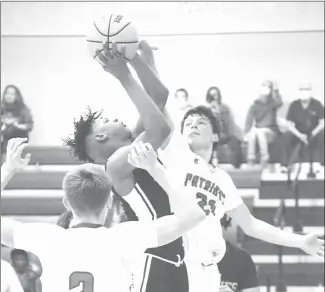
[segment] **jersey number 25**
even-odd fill
[[[70,275],[69,280],[69,290],[75,291],[78,292],[93,292],[94,290],[94,278],[92,274],[88,272],[81,272],[77,271],[79,272],[74,272]],[[80,286],[82,283],[82,290],[72,290]]]

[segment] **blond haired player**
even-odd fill
[[[74,224],[70,229],[64,229],[55,225],[43,223],[33,223],[25,224],[7,219],[2,219],[1,242],[6,245],[30,251],[39,257],[43,267],[42,283],[44,291],[49,292],[67,291],[80,292],[102,292],[106,291],[123,292],[128,292],[132,283],[125,262],[132,257],[145,252],[147,248],[165,245],[179,237],[203,220],[206,216],[196,204],[190,201],[180,192],[172,186],[165,168],[158,163],[156,154],[150,144],[134,143],[127,160],[136,167],[146,169],[153,177],[166,191],[176,205],[183,206],[172,215],[165,216],[153,221],[131,222],[122,223],[108,229],[103,226],[111,203],[110,191],[111,187],[106,173],[102,167],[94,164],[85,164],[77,167],[66,175],[63,182],[64,195],[63,204],[73,212]],[[6,182],[17,170],[27,163],[25,159],[21,159],[21,153],[26,146],[24,139],[11,139],[8,145],[8,158],[2,169],[5,174]]]

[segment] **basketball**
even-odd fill
[[[92,58],[100,62],[99,58],[97,57],[96,50],[103,51],[103,43],[109,43],[109,50],[112,46],[112,41],[115,41],[118,52],[121,52],[122,45],[126,46],[125,47],[125,58],[129,61],[133,59],[136,54],[138,46],[138,34],[136,29],[132,22],[126,19],[123,15],[117,14],[110,14],[112,15],[100,17],[99,19],[95,20],[87,37],[87,48]]]

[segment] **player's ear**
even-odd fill
[[[103,133],[100,133],[95,135],[95,140],[99,142],[103,142],[103,141],[107,140],[108,137],[107,134]]]
[[[219,141],[219,137],[218,134],[213,134],[212,139],[213,142],[218,142]]]
[[[69,204],[69,203],[66,198],[63,198],[62,200],[63,204],[67,210],[71,210],[71,208]]]

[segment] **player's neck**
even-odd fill
[[[193,152],[202,158],[208,163],[210,162],[212,155],[212,146],[211,148],[205,149],[199,149],[194,151],[192,150]]]
[[[97,218],[95,217],[79,217],[75,216],[73,220],[71,225],[74,226],[81,224],[87,223],[89,224],[93,224],[104,225],[105,221],[105,218],[102,218],[101,216]]]

